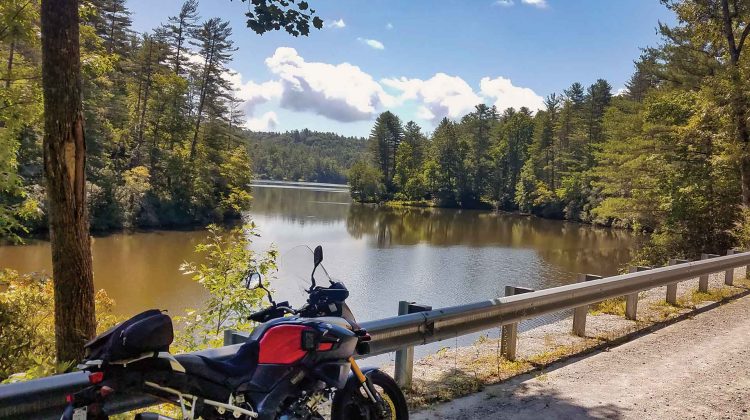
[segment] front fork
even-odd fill
[[[387,412],[384,401],[377,396],[377,392],[369,378],[362,372],[352,356],[350,356],[348,360],[351,366],[351,369],[359,381],[368,398],[378,409],[383,417],[388,413]]]

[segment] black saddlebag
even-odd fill
[[[109,329],[92,340],[85,345],[86,355],[85,360],[101,360],[105,362],[124,360],[136,357],[148,352],[168,351],[174,338],[173,325],[170,317],[159,310],[153,309],[141,313]]]

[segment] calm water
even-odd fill
[[[628,261],[636,240],[627,232],[593,228],[589,226],[481,211],[442,209],[385,209],[352,204],[346,190],[320,190],[313,186],[256,186],[253,208],[250,214],[260,227],[262,237],[255,242],[255,248],[262,249],[274,242],[282,252],[298,245],[324,245],[325,265],[331,275],[344,281],[351,291],[350,304],[361,321],[395,315],[398,300],[410,300],[439,307],[477,301],[502,296],[505,285],[547,288],[573,282],[577,273],[613,274]],[[160,231],[97,237],[92,241],[96,287],[105,289],[116,300],[118,313],[129,315],[153,307],[169,309],[173,314],[199,306],[204,296],[199,286],[178,271],[181,262],[194,259],[193,247],[206,236],[202,231]],[[9,267],[21,271],[51,271],[49,245],[43,241],[35,241],[23,246],[0,246],[0,267]],[[276,288],[282,296],[292,289],[280,284]]]

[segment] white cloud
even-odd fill
[[[525,4],[529,5],[542,9],[548,7],[547,0],[520,0]]]
[[[374,49],[382,50],[386,49],[383,43],[377,40],[371,39],[361,38],[357,38],[357,40],[365,44]]]
[[[280,98],[283,90],[281,82],[272,80],[267,81],[259,84],[252,81],[243,82],[241,73],[233,72],[225,75],[231,84],[235,92],[236,96],[239,100],[243,101],[242,108],[245,114],[249,116],[253,116],[255,106]]]
[[[422,103],[418,111],[418,116],[436,123],[444,117],[456,119],[471,111],[476,105],[483,102],[482,98],[475,93],[471,86],[458,76],[450,76],[444,73],[438,73],[428,80],[401,78],[382,79],[383,84],[401,92],[399,101],[416,100]]]
[[[336,29],[340,29],[346,27],[346,23],[344,22],[343,18],[341,18],[337,20],[333,20],[331,23],[327,23],[326,26],[327,27]]]
[[[393,24],[389,22],[389,23],[386,24],[385,28],[388,30],[392,30],[394,28]]]
[[[266,58],[265,63],[271,72],[278,76],[282,89],[280,100],[281,107],[297,111],[310,111],[337,121],[348,122],[371,119],[381,110],[395,104],[395,99],[390,95],[367,73],[350,63],[332,64],[317,62],[306,62],[293,48],[279,47],[272,57]]]
[[[627,94],[628,93],[628,89],[626,87],[622,87],[618,89],[617,90],[614,95],[615,96],[622,96]]]
[[[480,80],[480,91],[483,96],[494,99],[494,104],[500,112],[507,108],[512,107],[517,109],[524,106],[533,111],[535,111],[543,108],[544,104],[543,98],[535,93],[532,89],[522,87],[514,86],[510,79],[499,77],[492,79],[485,77]]]
[[[510,7],[514,5],[514,1],[512,0],[497,0],[492,4],[495,5],[505,7]]]
[[[245,128],[254,131],[274,131],[278,125],[278,121],[277,114],[272,111],[268,111],[261,116],[257,118],[250,118],[246,121]]]

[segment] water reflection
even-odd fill
[[[392,209],[352,204],[346,192],[289,188],[256,187],[254,191],[254,203],[250,214],[259,225],[262,236],[255,241],[255,248],[262,249],[274,242],[282,252],[300,244],[325,246],[326,264],[331,275],[344,280],[352,292],[350,303],[360,320],[374,319],[395,314],[398,300],[413,300],[439,307],[453,305],[501,296],[505,285],[510,284],[540,289],[573,282],[578,272],[610,275],[628,260],[635,241],[627,232],[597,229],[587,226],[481,211],[411,208]],[[118,234],[95,238],[93,245],[95,282],[97,287],[106,289],[117,303],[117,311],[126,316],[150,307],[167,308],[174,314],[199,305],[205,296],[199,286],[178,271],[182,262],[195,259],[193,246],[205,237],[205,231],[165,231]],[[31,241],[27,246],[0,246],[0,266],[23,271],[50,271],[50,245],[44,241]],[[291,290],[280,280],[274,287],[282,297]]]
[[[534,250],[544,259],[550,263],[563,266],[572,271],[585,272],[592,270],[609,274],[615,272],[618,264],[629,261],[633,239],[631,233],[621,230],[602,229],[574,223],[570,223],[484,211],[423,208],[387,208],[363,205],[351,205],[347,219],[347,230],[353,238],[368,238],[376,248],[387,248],[397,245],[413,245],[424,243],[439,247],[462,245],[473,247],[529,248]]]

